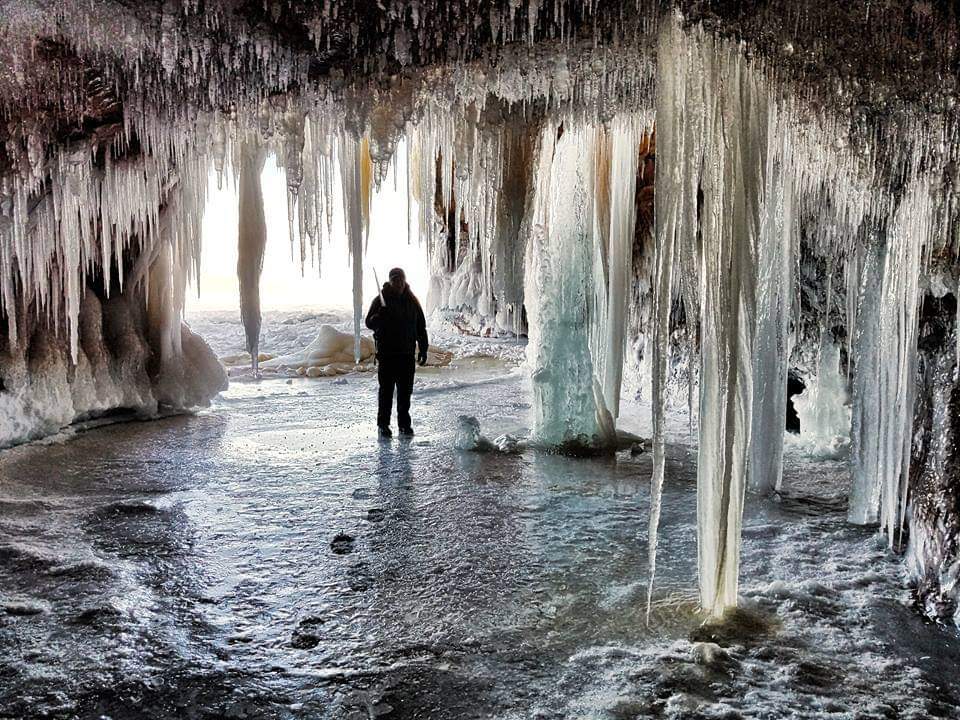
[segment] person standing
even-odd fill
[[[414,436],[410,414],[410,405],[416,366],[415,359],[423,366],[427,359],[428,339],[424,314],[419,302],[406,283],[405,274],[401,268],[395,268],[389,271],[389,281],[383,285],[380,294],[372,302],[366,317],[366,326],[374,332],[378,365],[378,379],[379,383],[377,424],[380,437],[387,438],[392,436],[390,425],[394,392],[396,388],[398,429],[401,435]]]

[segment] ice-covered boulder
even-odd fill
[[[515,454],[523,452],[527,447],[526,439],[508,433],[500,435],[492,441],[482,435],[479,422],[476,417],[467,415],[459,415],[458,424],[455,440],[455,445],[459,450],[475,452],[498,452],[504,454]]]
[[[354,335],[342,332],[329,325],[323,325],[315,339],[302,350],[267,360],[259,364],[262,371],[272,371],[290,369],[310,377],[331,376],[371,369],[375,354],[375,346],[372,338],[361,336],[360,341],[360,358],[358,364],[354,356]]]

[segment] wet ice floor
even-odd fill
[[[791,457],[786,474],[793,500],[747,502],[742,593],[747,610],[723,626],[701,629],[695,606],[695,462],[692,448],[674,444],[668,462],[657,589],[650,627],[645,624],[646,546],[649,458],[572,459],[530,451],[514,456],[467,454],[452,447],[458,413],[475,414],[490,437],[525,426],[528,399],[518,375],[415,396],[416,439],[375,442],[373,378],[239,384],[201,415],[99,428],[58,444],[24,447],[0,454],[0,718],[458,718],[958,717],[957,636],[920,621],[909,606],[898,564],[870,532],[844,524],[842,466]],[[474,380],[494,368],[480,366],[466,380]]]

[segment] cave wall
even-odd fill
[[[64,327],[54,327],[25,308],[21,318],[21,340],[12,347],[7,332],[0,328],[0,449],[53,434],[72,424],[116,414],[143,419],[208,405],[211,398],[227,386],[226,375],[218,359],[202,339],[178,320],[180,352],[163,360],[157,327],[151,325],[144,292],[140,289],[106,298],[88,284],[81,299],[79,318],[79,349],[74,357]]]

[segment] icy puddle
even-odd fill
[[[645,455],[580,460],[528,451],[518,455],[476,454],[454,449],[458,414],[475,415],[488,437],[526,427],[527,395],[518,374],[498,379],[490,362],[449,378],[425,376],[414,401],[417,436],[413,441],[374,441],[374,377],[353,375],[342,381],[237,383],[211,410],[198,416],[103,427],[54,445],[23,447],[0,454],[0,717],[127,718],[540,718],[753,717],[922,718],[960,715],[959,648],[955,634],[921,622],[911,609],[898,564],[870,533],[844,523],[843,465],[788,455],[786,477],[791,498],[778,503],[748,498],[744,537],[743,612],[723,626],[701,628],[695,609],[695,454],[683,444],[669,447],[657,588],[650,626],[645,624],[646,540],[650,459]]]

